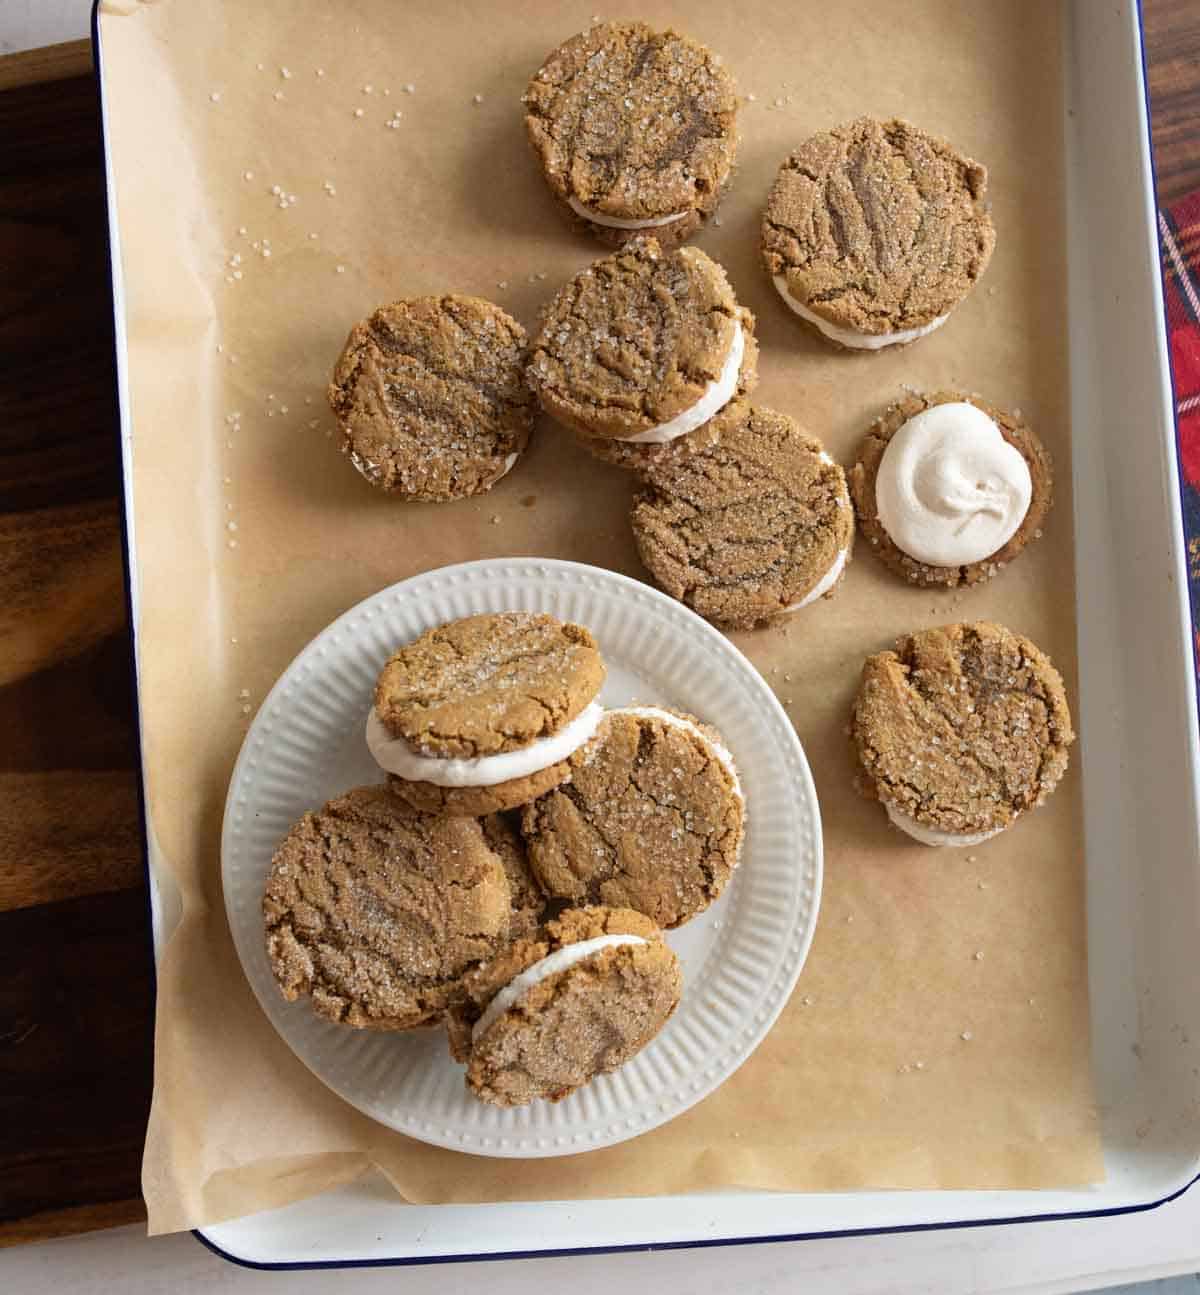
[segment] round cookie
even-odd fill
[[[739,307],[723,268],[698,249],[689,247],[665,253],[654,238],[642,237],[588,267],[560,289],[543,311],[541,330],[533,344],[528,378],[543,407],[558,421],[586,437],[612,439],[640,445],[668,444],[700,429],[733,397],[739,385],[747,388],[754,383],[757,348],[753,343],[754,316]]]
[[[525,1105],[536,1099],[559,1101],[598,1075],[616,1070],[651,1041],[674,1012],[683,990],[679,962],[652,922],[638,913],[622,909],[586,908],[565,911],[534,937],[517,943],[464,979],[462,994],[447,1019],[451,1054],[466,1065],[467,1090],[489,1104],[505,1107]]]
[[[416,813],[381,787],[361,787],[335,799],[296,822],[274,854],[265,888],[263,906],[267,955],[280,991],[289,1002],[307,994],[318,1016],[357,1028],[398,1031],[439,1019],[466,972],[504,947],[511,933],[510,890],[502,861],[487,843],[479,824],[469,819],[434,818]]]
[[[531,868],[547,895],[577,904],[601,904],[636,909],[666,929],[680,926],[717,900],[738,862],[744,831],[745,805],[733,760],[715,731],[690,717],[654,707],[630,707],[608,712],[595,742],[571,759],[571,780],[524,808],[521,823]]]
[[[341,448],[361,474],[376,487],[409,500],[442,501],[485,493],[514,466],[532,434],[535,405],[524,378],[527,336],[521,325],[493,303],[472,296],[417,297],[382,307],[351,330],[327,393],[341,433]]]
[[[374,758],[390,774],[389,787],[415,807],[429,813],[480,816],[519,806],[557,785],[569,772],[568,758],[593,736],[603,714],[595,699],[606,672],[593,636],[586,629],[544,614],[507,612],[472,616],[438,626],[394,653],[380,673],[365,736]]]
[[[862,771],[859,790],[883,803],[893,823],[925,845],[973,846],[1011,826],[1018,816],[1043,802],[1065,773],[1073,731],[1062,679],[1050,661],[1031,641],[1000,625],[983,622],[952,625],[911,634],[899,640],[895,649],[867,658],[853,712],[852,733]]]
[[[640,21],[596,24],[556,48],[532,79],[523,98],[527,134],[550,188],[572,223],[615,246],[650,228],[664,245],[675,245],[692,236],[715,210],[733,166],[736,149],[736,86],[720,59],[700,44],[671,30],[657,33]]]
[[[873,550],[890,569],[912,584],[952,588],[984,582],[1016,558],[1032,539],[1038,538],[1053,497],[1052,459],[1040,440],[1017,412],[1002,411],[978,398],[948,390],[927,394],[912,394],[893,405],[871,426],[858,451],[857,460],[847,476],[860,529]],[[992,421],[1004,442],[1019,453],[1027,468],[1030,487],[1029,505],[1015,531],[999,548],[982,559],[952,566],[932,565],[902,550],[880,519],[877,491],[880,469],[893,438],[915,418],[938,406],[961,403],[971,405]],[[987,499],[975,497],[973,476],[963,480],[951,455],[940,455],[918,465],[921,493],[937,490],[936,512],[944,524],[961,533],[972,520],[972,510],[987,509]],[[958,502],[949,497],[952,492],[962,496]]]
[[[630,517],[640,557],[655,580],[665,591],[716,624],[748,629],[776,616],[799,609],[834,591],[850,559],[855,525],[842,469],[825,453],[819,442],[784,414],[738,402],[719,415],[720,432],[715,444],[678,461],[652,465],[643,471],[644,490],[634,498]]]
[[[995,232],[986,199],[986,168],[956,152],[949,144],[904,121],[862,118],[808,138],[781,166],[764,211],[761,230],[762,260],[787,306],[826,340],[852,350],[872,350],[913,341],[938,327],[984,272],[994,248]]]

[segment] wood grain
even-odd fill
[[[139,1195],[140,1150],[150,1091],[153,980],[137,815],[136,734],[124,613],[118,502],[120,484],[97,106],[86,41],[0,60],[0,426],[0,912],[0,1246],[144,1218]],[[1160,201],[1169,202],[1200,184],[1200,4],[1195,0],[1144,0],[1144,18]]]
[[[86,44],[0,60],[0,528],[0,981],[0,1245],[132,1220],[143,1215],[139,1194],[140,1153],[150,1094],[153,983],[138,811],[137,748],[120,538],[120,465],[97,99]]]
[[[1168,205],[1200,185],[1200,5],[1194,0],[1145,0],[1143,7],[1144,36],[1152,120],[1152,135],[1160,205]]]

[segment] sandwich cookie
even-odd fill
[[[501,1107],[522,1106],[538,1098],[559,1101],[598,1075],[616,1070],[650,1042],[674,1012],[682,991],[680,964],[654,923],[639,913],[619,908],[567,909],[533,938],[515,943],[463,981],[463,991],[447,1019],[451,1054],[466,1065],[466,1088],[482,1101]]]
[[[784,414],[739,402],[722,413],[716,443],[685,458],[649,466],[643,472],[643,489],[632,504],[631,521],[639,556],[660,587],[715,624],[744,629],[809,606],[835,590],[851,557],[855,525],[843,472],[817,440]]]
[[[341,433],[341,448],[361,474],[374,486],[407,500],[444,501],[484,493],[512,469],[531,438],[536,405],[524,379],[527,337],[523,327],[497,306],[478,297],[452,296],[415,298],[384,306],[352,329],[327,393]]]
[[[509,941],[512,922],[509,886],[501,860],[489,846],[477,821],[420,815],[382,787],[362,787],[337,798],[293,825],[272,859],[263,900],[267,957],[282,994],[290,1002],[307,995],[318,1016],[353,1027],[387,1031],[413,1028],[439,1019],[465,972],[500,951]]]
[[[761,235],[762,261],[785,305],[827,341],[849,350],[870,351],[910,343],[940,327],[985,270],[995,244],[995,231],[985,198],[988,173],[983,166],[955,151],[949,144],[904,121],[862,118],[808,138],[781,166],[764,211]]]
[[[744,835],[745,801],[733,758],[716,731],[692,717],[651,706],[633,706],[608,712],[594,743],[571,760],[571,780],[526,806],[520,820],[532,870],[547,895],[576,904],[599,904],[636,909],[666,929],[680,926],[717,900],[737,864]]]
[[[952,588],[985,581],[1017,557],[1031,539],[1038,538],[1054,492],[1051,456],[1019,414],[998,410],[979,399],[952,392],[910,396],[889,409],[868,431],[848,478],[861,531],[881,560],[894,572],[914,584]]]
[[[438,626],[396,652],[380,672],[365,737],[376,762],[391,775],[389,785],[403,799],[424,812],[479,816],[523,805],[569,776],[569,758],[592,738],[604,712],[595,700],[606,672],[593,636],[582,627],[543,614],[510,612],[473,616]]]
[[[685,248],[665,253],[653,238],[641,238],[592,265],[562,287],[543,312],[541,329],[533,345],[528,378],[543,407],[558,421],[576,431],[590,448],[599,443],[615,448],[617,461],[636,467],[660,450],[694,439],[707,444],[705,427],[740,392],[751,390],[756,380],[757,348],[753,342],[754,316],[739,307],[723,269],[697,248]]]
[[[566,41],[550,55],[532,79],[524,96],[526,130],[551,191],[574,224],[613,246],[649,230],[667,247],[691,237],[715,210],[734,163],[736,144],[736,84],[717,56],[698,43],[674,31],[656,32],[640,21],[597,24]]]
[[[1052,793],[1068,766],[1068,747],[1074,739],[1062,678],[1047,657],[1032,642],[1000,625],[983,622],[952,625],[911,634],[898,641],[895,649],[867,658],[853,712],[852,733],[862,771],[859,790],[883,803],[891,822],[917,841],[930,846],[974,846],[1003,831]]]

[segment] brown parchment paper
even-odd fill
[[[590,459],[547,422],[527,458],[489,497],[447,505],[401,505],[372,491],[336,452],[322,389],[350,324],[382,301],[450,289],[491,297],[532,327],[540,302],[602,249],[564,226],[526,149],[518,98],[546,51],[592,19],[588,3],[285,0],[105,2],[100,24],[127,304],[144,747],[150,829],[184,907],[160,964],[154,1098],[143,1171],[152,1232],[183,1228],[296,1200],[378,1165],[408,1202],[575,1198],[716,1189],[1023,1188],[1087,1183],[1103,1175],[1090,1082],[1078,761],[1051,803],[996,841],[969,851],[925,851],[888,829],[881,809],[856,798],[843,728],[862,658],[911,628],[987,616],[1033,636],[1075,683],[1058,6],[1037,0],[648,3],[603,11],[685,29],[722,53],[746,95],[736,184],[700,245],[726,265],[742,302],[757,313],[762,351],[757,399],[797,416],[847,461],[868,420],[904,386],[958,386],[1027,412],[1057,460],[1057,498],[1042,541],[991,585],[957,596],[902,587],[860,546],[841,591],[784,626],[736,637],[787,705],[813,766],[826,828],[826,891],[814,949],[787,1011],[751,1060],[711,1098],[668,1126],[615,1148],[552,1161],[476,1159],[414,1143],[366,1120],[315,1080],[277,1037],[251,998],[228,935],[219,885],[219,826],[227,780],[251,711],[299,647],[344,609],[384,585],[447,562],[502,555],[547,554],[641,574],[625,519],[631,479]],[[989,164],[999,245],[985,280],[944,329],[909,349],[859,357],[826,350],[787,314],[757,262],[758,215],[778,162],[804,134],[862,113],[909,116]]]

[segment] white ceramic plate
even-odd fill
[[[634,580],[604,570],[562,561],[519,559],[467,563],[427,573],[384,590],[344,614],[305,648],[278,680],[248,731],[228,792],[222,842],[223,883],[229,922],[246,975],[267,1016],[300,1059],[332,1089],[370,1117],[411,1137],[474,1154],[527,1157],[567,1154],[617,1143],[665,1123],[708,1095],[746,1060],[771,1027],[796,982],[812,941],[822,884],[822,838],[816,794],[803,750],[787,717],[761,676],[727,639],[686,608]],[[350,1030],[318,1019],[304,1000],[288,1005],[277,991],[264,951],[260,902],[273,851],[294,820],[342,791],[380,778],[362,737],[376,675],[393,649],[439,623],[475,613],[518,609],[545,612],[586,625],[595,634],[609,669],[601,700],[610,707],[640,700],[688,710],[718,727],[737,761],[749,811],[741,864],[721,898],[704,914],[668,936],[684,967],[684,995],[675,1015],[654,1042],[613,1075],[602,1076],[560,1103],[502,1111],[471,1098],[440,1030],[387,1034]]]

